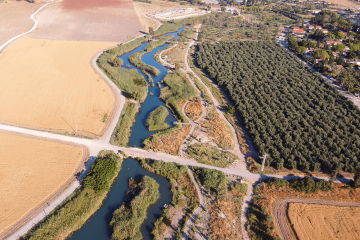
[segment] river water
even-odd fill
[[[168,43],[164,45],[156,48],[150,52],[143,55],[141,59],[144,63],[155,67],[160,70],[160,74],[157,76],[152,76],[154,83],[154,87],[149,86],[149,93],[146,99],[142,104],[138,114],[135,118],[135,122],[131,130],[131,135],[129,141],[128,146],[135,147],[143,147],[143,141],[156,132],[150,132],[147,128],[145,124],[146,120],[151,112],[160,106],[166,106],[164,102],[160,100],[160,90],[157,85],[157,83],[162,81],[167,74],[167,70],[164,66],[157,62],[154,58],[154,54],[158,51],[166,48],[169,44]],[[124,62],[123,67],[129,69],[136,69],[148,82],[148,79],[146,75],[142,73],[142,71],[128,62],[128,57],[134,53],[138,52],[143,51],[148,43],[145,43],[140,46],[134,50],[120,57]],[[174,127],[173,123],[177,120],[176,119],[168,108],[169,114],[166,120],[170,127]],[[166,35],[173,35],[174,39],[178,37],[178,33],[182,32],[186,27],[185,25],[184,27],[180,28],[177,32],[165,34]],[[153,93],[153,96],[150,95],[150,92]],[[165,86],[161,84],[162,88]],[[130,68],[126,67],[130,65]]]
[[[129,179],[132,178],[136,180],[139,180],[146,175],[156,180],[156,182],[160,185],[159,190],[161,195],[159,200],[155,204],[150,206],[147,211],[147,218],[142,225],[140,230],[144,240],[152,240],[151,232],[157,219],[161,216],[164,204],[170,204],[171,200],[171,186],[169,182],[166,178],[150,172],[141,167],[140,163],[136,160],[130,158],[123,161],[121,170],[118,176],[110,190],[100,209],[86,222],[82,228],[75,232],[67,239],[74,240],[111,240],[111,229],[109,225],[114,211],[122,205],[127,191],[130,190],[128,183]]]

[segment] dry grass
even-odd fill
[[[89,133],[96,134],[100,133],[105,124],[103,120],[105,115],[110,116],[114,103],[114,96],[111,90],[100,76],[96,74],[91,65],[90,60],[94,54],[105,48],[112,46],[114,43],[64,41],[32,39],[28,35],[15,41],[0,58],[0,82],[1,86],[0,103],[0,120],[33,127],[74,132],[75,126],[75,119],[77,119],[78,130]]]
[[[190,134],[191,130],[191,126],[189,125],[183,125],[183,126],[170,129],[153,135],[144,141],[145,147],[145,149],[151,149],[155,151],[163,152],[175,155],[179,155],[180,153],[180,149],[187,136]]]
[[[30,17],[38,7],[42,6],[37,4],[32,4],[25,1],[13,1],[15,2],[1,3],[0,4],[0,45],[4,44],[8,40],[17,35],[27,31],[33,26],[34,22]]]
[[[225,120],[220,117],[214,106],[207,108],[207,115],[205,119],[201,121],[201,125],[206,128],[207,133],[218,146],[224,149],[233,149],[235,145],[234,141],[234,137],[231,131],[231,130],[225,121]]]
[[[323,1],[327,2],[340,5],[347,7],[359,7],[360,5],[356,2],[348,0],[325,0]]]
[[[300,240],[306,239],[317,240],[327,239],[331,240],[340,239],[358,239],[358,234],[360,231],[360,207],[342,207],[322,205],[313,204],[289,203],[288,214],[292,225],[295,230],[297,235]]]
[[[256,204],[259,206],[267,206],[267,210],[266,214],[270,214],[274,216],[273,208],[278,200],[289,198],[296,198],[317,199],[330,201],[345,202],[360,202],[360,188],[352,190],[345,188],[346,184],[334,184],[333,190],[328,192],[319,191],[316,193],[309,193],[309,194],[302,192],[298,192],[294,190],[289,187],[277,188],[274,186],[270,186],[264,185],[266,186],[261,187],[262,196],[265,196]],[[274,233],[273,231],[272,236],[279,236],[278,227],[276,227]]]
[[[189,102],[186,106],[185,111],[186,115],[193,121],[194,121],[198,120],[201,116],[203,111],[203,107],[200,99],[199,98],[195,98],[194,100]]]
[[[9,228],[54,193],[74,175],[83,155],[83,148],[63,144],[2,133],[0,133],[0,209],[0,234]]]

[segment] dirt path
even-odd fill
[[[313,199],[285,199],[280,201],[276,204],[274,208],[275,216],[275,221],[279,230],[282,239],[286,240],[290,240],[294,238],[292,237],[295,233],[289,233],[288,231],[287,224],[283,220],[288,218],[287,214],[286,209],[287,204],[292,203],[299,203],[314,204],[327,205],[343,207],[360,207],[360,203],[344,202],[340,202],[328,201]]]
[[[212,94],[211,90],[204,84],[200,77],[198,77],[196,73],[191,69],[188,63],[188,57],[189,49],[194,45],[196,40],[197,40],[200,28],[202,24],[201,23],[197,29],[197,33],[195,40],[194,40],[190,43],[185,55],[185,60],[186,70],[194,75],[203,85],[212,99],[212,101],[213,101],[217,111],[221,118],[223,118],[230,128],[232,133],[234,137],[235,146],[233,154],[234,153],[240,159],[245,159],[245,155],[241,152],[239,142],[236,131],[235,130],[232,124],[228,122],[228,121],[221,110],[220,109],[221,105]],[[245,165],[245,162],[242,163]],[[246,169],[246,165],[245,168],[243,169]]]
[[[34,13],[29,17],[32,19],[33,19],[34,23],[33,27],[28,31],[24,33],[18,35],[10,39],[2,45],[0,47],[0,51],[2,50],[9,44],[20,37],[25,35],[35,30],[38,25],[38,20],[34,19],[35,15],[48,5],[60,1],[55,1],[53,2],[47,3],[42,6]]]
[[[200,200],[200,205],[194,212],[187,222],[184,230],[183,237],[186,240],[188,240],[191,228],[196,219],[196,218],[201,212],[204,209],[205,203],[204,197],[198,184],[197,183],[191,170],[188,167],[188,171],[190,175],[192,180],[194,183],[198,193]]]

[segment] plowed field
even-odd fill
[[[342,207],[323,205],[295,203],[290,203],[289,206],[288,213],[291,223],[296,232],[297,235],[300,240],[336,240],[340,239],[353,240],[359,239],[360,229],[360,207]]]
[[[127,40],[129,36],[134,37],[141,34],[140,31],[145,31],[145,27],[140,24],[139,19],[134,9],[133,1],[125,0],[64,0],[57,3],[51,4],[38,14],[39,25],[37,30],[32,35],[31,37],[47,39],[65,40],[88,41],[100,41],[123,42]]]
[[[94,54],[105,48],[112,46],[115,43],[110,43],[71,41],[60,41],[35,39],[25,36],[15,41],[0,58],[0,121],[9,122],[39,128],[64,130],[73,133],[75,129],[75,119],[77,119],[78,130],[85,132],[96,134],[100,133],[105,124],[103,120],[105,115],[110,116],[114,103],[114,95],[103,79],[92,69],[90,61]]]
[[[2,133],[0,131],[0,224],[0,234],[10,227],[53,194],[73,176],[77,169],[81,161],[83,154],[83,148],[59,143],[40,140]]]
[[[8,40],[20,34],[29,30],[33,26],[34,22],[30,17],[38,7],[42,6],[38,4],[32,4],[25,1],[14,1],[7,3],[0,3],[0,45],[4,44]]]

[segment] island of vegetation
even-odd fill
[[[150,113],[148,118],[146,121],[146,126],[148,127],[149,131],[153,131],[162,130],[169,128],[171,126],[168,124],[164,122],[169,114],[169,113],[166,107],[162,106],[160,106]]]
[[[155,203],[160,197],[159,189],[159,185],[152,177],[144,176],[142,180],[138,184],[132,179],[130,179],[129,184],[132,189],[131,193],[126,197],[128,198],[122,206],[114,212],[110,225],[113,229],[112,238],[114,240],[121,240],[126,239],[139,240],[144,239],[140,231],[141,224],[143,223],[146,218],[147,209],[150,205]]]
[[[102,203],[110,189],[110,187],[121,168],[122,159],[113,152],[103,151],[105,152],[100,153],[98,158],[92,166],[89,172],[83,180],[82,185],[62,203],[45,218],[29,231],[22,239],[31,239],[35,240],[42,239],[63,239],[70,235],[73,232],[81,228],[90,217],[101,207]]]

